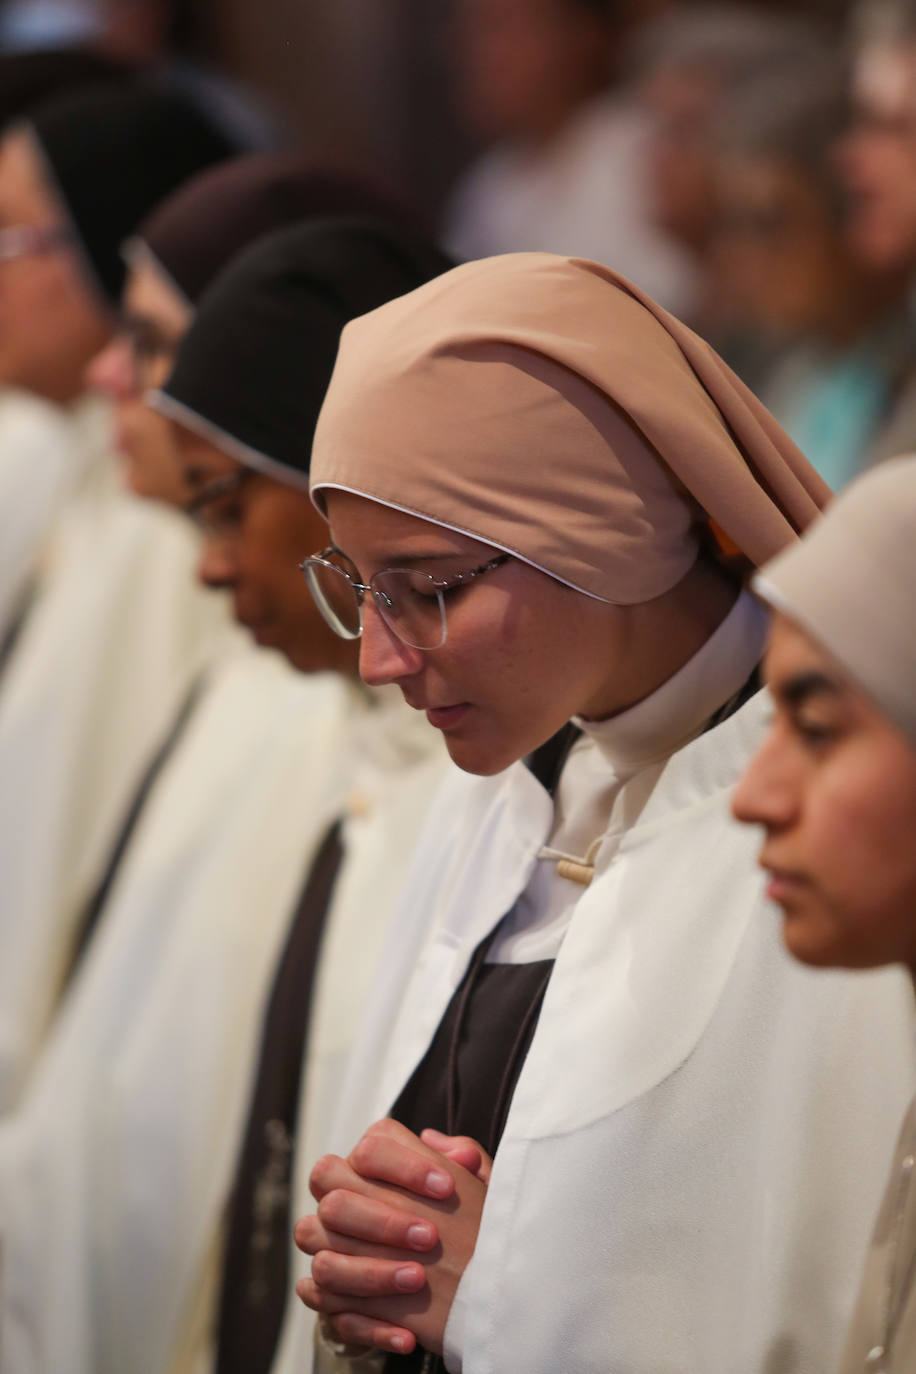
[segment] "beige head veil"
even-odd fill
[[[830,492],[766,410],[703,341],[624,280],[599,264],[545,254],[516,254],[470,263],[348,325],[314,439],[311,470],[316,501],[328,487],[349,490],[475,537],[519,557],[589,595],[624,605],[652,599],[674,586],[696,561],[699,524],[709,517],[754,565],[783,548],[813,517]]]
[[[785,613],[833,656],[916,748],[916,635],[913,628],[916,603],[916,456],[889,461],[862,476],[841,494],[806,536],[764,568],[755,580],[755,590],[775,608]]]

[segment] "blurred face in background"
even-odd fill
[[[86,375],[88,384],[111,399],[115,420],[114,440],[129,487],[139,496],[181,507],[187,498],[171,423],[145,405],[143,397],[166,380],[181,339],[192,321],[192,308],[151,259],[140,259],[130,272],[124,294],[121,329],[91,363]]]
[[[482,137],[540,141],[555,133],[583,101],[596,91],[606,78],[611,58],[609,24],[574,0],[455,0],[448,37],[455,70],[459,111],[467,127]]]
[[[854,274],[829,188],[802,167],[776,157],[723,161],[717,172],[717,225],[713,242],[713,260],[718,287],[737,323],[761,330],[778,341],[828,332],[853,283]]]
[[[718,92],[714,79],[699,65],[668,63],[659,66],[643,84],[642,97],[653,119],[653,131],[648,169],[649,192],[653,217],[657,224],[691,251],[704,254],[715,220],[715,172],[710,127]]]
[[[766,675],[774,700],[774,716],[768,734],[735,790],[732,809],[739,820],[762,826],[764,837],[759,863],[768,872],[768,896],[782,908],[784,941],[794,957],[814,965],[862,968],[900,961],[916,972],[916,750],[825,652],[788,618],[776,616],[766,660]]]
[[[328,543],[328,526],[313,505],[307,492],[273,479],[235,461],[215,445],[180,426],[173,426],[189,497],[188,510],[203,533],[204,545],[199,564],[199,579],[207,586],[232,592],[236,617],[262,646],[279,649],[298,670],[306,672],[329,670],[355,675],[359,646],[336,637],[316,608],[299,565],[306,556]]]
[[[903,45],[866,48],[860,56],[855,79],[856,118],[838,151],[838,164],[849,199],[849,242],[862,261],[879,269],[912,271],[916,266],[916,38]]]
[[[77,244],[72,241],[66,213],[44,176],[39,154],[28,132],[15,128],[0,141],[0,385],[20,386],[61,405],[74,400],[83,391],[85,366],[110,337],[114,320],[91,280]]]

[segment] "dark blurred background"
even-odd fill
[[[293,145],[321,163],[367,174],[398,196],[461,259],[524,249],[596,258],[628,278],[707,337],[765,402],[835,489],[868,464],[916,445],[916,0],[500,0],[0,0],[0,48],[81,46],[185,80],[241,127],[252,146]]]

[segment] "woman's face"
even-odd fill
[[[840,145],[837,160],[849,201],[848,235],[853,251],[868,265],[881,270],[911,270],[916,262],[916,42],[903,42],[894,47],[866,49],[861,56],[856,77],[856,119]]]
[[[733,794],[733,811],[739,820],[762,825],[765,835],[759,863],[769,874],[768,894],[783,910],[785,943],[794,956],[810,964],[863,968],[899,961],[916,970],[916,751],[861,692],[852,685],[833,661],[788,619],[776,616],[765,666],[776,709],[768,735]]]
[[[63,209],[44,177],[38,155],[29,134],[13,130],[0,141],[0,230],[18,234],[20,242],[7,259],[0,258],[0,385],[22,387],[61,405],[72,401],[83,391],[83,375],[88,362],[110,337],[112,322],[103,302],[88,279],[77,246],[67,240],[69,225]]]
[[[88,385],[110,398],[115,413],[115,446],[122,460],[125,479],[132,490],[140,496],[180,507],[187,498],[170,422],[143,403],[146,392],[165,382],[181,340],[191,323],[192,309],[151,262],[141,261],[130,272],[124,294],[122,329],[93,360],[86,372]]]
[[[601,718],[625,707],[642,694],[631,667],[633,608],[614,607],[572,589],[515,558],[446,595],[447,641],[438,649],[423,651],[404,645],[385,624],[367,595],[364,602],[359,664],[361,676],[368,685],[398,684],[408,704],[426,712],[431,725],[441,730],[453,761],[466,771],[486,775],[497,773],[544,742],[574,714]],[[494,555],[492,546],[352,494],[332,490],[326,493],[332,544],[349,560],[363,584],[382,569],[409,567],[446,579],[480,566]]]
[[[719,219],[714,241],[714,259],[719,287],[733,317],[780,340],[817,333],[829,327],[854,280],[826,189],[817,185],[801,168],[774,158],[752,158],[741,162],[723,161],[718,172]]]
[[[231,591],[236,617],[262,646],[279,649],[296,668],[304,672],[331,670],[353,674],[356,670],[356,646],[335,636],[317,611],[299,566],[305,556],[327,542],[327,525],[312,505],[308,494],[244,467],[213,445],[176,425],[174,429],[184,481],[192,502],[195,498],[204,540],[198,574],[204,585]],[[229,488],[218,485],[230,477]]]

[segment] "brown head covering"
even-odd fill
[[[125,255],[132,264],[148,252],[189,305],[196,305],[205,289],[237,254],[261,237],[288,225],[322,216],[371,215],[402,221],[407,219],[388,193],[365,179],[319,165],[298,153],[247,154],[215,165],[186,182],[156,207],[125,246]]]
[[[651,600],[678,583],[697,558],[701,526],[709,517],[755,566],[781,550],[815,515],[830,491],[760,403],[701,339],[622,278],[599,264],[532,252],[468,263],[347,326],[314,440],[311,471],[317,501],[329,486],[351,490],[505,549],[580,591],[621,605]]]
[[[856,480],[831,504],[828,512],[804,538],[767,565],[755,579],[754,590],[774,608],[783,612],[826,649],[916,747],[916,635],[912,632],[916,600],[916,457],[888,461]]]

